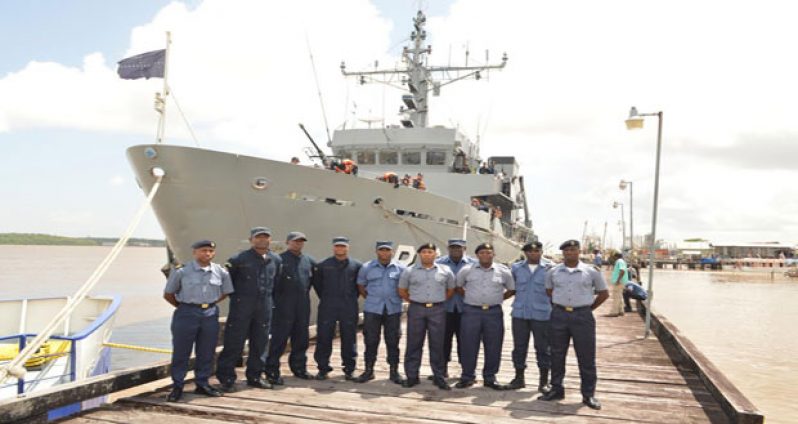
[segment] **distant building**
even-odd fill
[[[722,258],[752,258],[777,259],[780,257],[780,253],[784,253],[785,258],[794,256],[795,246],[779,243],[781,242],[762,242],[760,243],[713,243],[712,246],[714,253]]]
[[[677,243],[674,251],[678,259],[691,259],[696,260],[712,256],[715,252],[710,242],[705,240],[698,241],[685,241]]]

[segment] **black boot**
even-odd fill
[[[517,390],[525,387],[524,369],[516,368],[516,372],[515,377],[507,386],[507,390]]]
[[[548,393],[551,389],[551,387],[548,380],[549,376],[549,368],[540,368],[539,371],[540,376],[539,377],[539,382],[538,391],[543,394]]]
[[[403,384],[403,380],[401,376],[398,371],[398,364],[394,364],[390,365],[390,372],[389,377],[390,381],[391,381],[396,384]]]
[[[365,370],[355,381],[359,383],[364,383],[366,382],[374,379],[374,362],[368,362],[367,361]]]

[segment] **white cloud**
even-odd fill
[[[464,45],[470,47],[470,64],[484,62],[487,48],[493,63],[506,51],[510,59],[506,69],[479,80],[448,85],[431,103],[433,124],[457,123],[472,136],[482,127],[483,155],[515,154],[524,166],[536,228],[547,241],[580,236],[585,219],[593,231],[600,232],[606,220],[611,231],[619,213],[611,208],[612,200],[628,201],[628,194],[617,189],[619,179],[635,180],[635,230],[639,236],[650,229],[656,120],[649,118],[643,131],[626,132],[622,122],[632,104],[645,112],[665,110],[660,197],[660,236],[673,240],[694,236],[723,240],[773,239],[798,242],[798,220],[794,205],[784,197],[797,173],[788,158],[798,130],[798,60],[791,53],[798,29],[793,23],[796,7],[790,1],[714,2],[672,1],[666,4],[626,0],[610,2],[580,1],[532,2],[460,0],[453,4],[447,16],[429,16],[427,28],[433,64],[462,63]],[[207,0],[192,10],[177,2],[162,9],[151,23],[133,29],[127,55],[162,48],[166,29],[174,34],[169,80],[204,147],[282,158],[297,155],[306,142],[295,124],[303,121],[317,140],[326,138],[305,40],[309,38],[331,127],[338,127],[355,102],[358,116],[394,116],[401,93],[375,85],[362,87],[342,77],[337,66],[345,59],[349,69],[394,65],[398,50],[389,51],[392,25],[367,0],[283,2],[276,6],[268,2]],[[89,53],[80,69],[36,61],[0,80],[0,132],[43,126],[141,135],[143,142],[151,141],[157,119],[152,109],[153,92],[161,89],[162,80],[121,81],[115,75],[115,59]],[[191,143],[173,104],[169,104],[168,136],[174,142]]]

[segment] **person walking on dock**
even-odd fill
[[[580,371],[582,402],[593,409],[601,409],[601,403],[594,397],[597,379],[595,360],[596,345],[595,332],[595,321],[592,311],[600,306],[609,296],[606,283],[601,272],[579,260],[580,244],[575,240],[568,240],[559,247],[563,253],[564,261],[550,270],[546,275],[545,286],[554,306],[551,317],[551,335],[552,371],[551,390],[537,399],[548,401],[564,399],[564,390],[563,383],[567,353],[572,338]]]
[[[185,267],[178,266],[171,272],[164,291],[164,299],[175,307],[171,325],[173,348],[171,364],[172,389],[166,400],[174,403],[181,399],[186,375],[192,350],[196,351],[195,370],[195,393],[216,397],[223,395],[220,391],[210,385],[208,380],[212,372],[214,356],[219,330],[219,311],[216,304],[235,291],[228,272],[222,265],[211,262],[215,255],[216,244],[209,240],[201,240],[192,245],[194,260]]]
[[[465,307],[461,324],[461,334],[463,357],[461,377],[455,387],[464,389],[475,384],[475,372],[480,345],[484,345],[483,386],[503,391],[506,387],[496,382],[496,375],[500,369],[501,354],[504,335],[504,321],[501,303],[514,294],[515,284],[510,269],[504,265],[493,261],[494,255],[493,245],[484,242],[474,249],[479,263],[468,265],[456,276],[456,286],[464,298]]]
[[[280,358],[284,352],[290,337],[291,349],[288,362],[293,375],[302,379],[314,378],[307,371],[307,359],[306,352],[309,345],[310,291],[311,281],[316,272],[316,263],[310,256],[302,254],[302,250],[307,239],[302,232],[290,232],[287,236],[287,250],[280,255],[282,262],[281,272],[275,282],[274,295],[274,312],[272,332],[265,367],[266,376],[272,385],[281,385],[285,383],[280,375]]]
[[[345,380],[354,380],[353,373],[355,369],[357,355],[356,336],[358,320],[358,301],[357,276],[362,264],[358,261],[349,257],[349,239],[345,237],[335,237],[332,241],[334,254],[318,264],[317,272],[312,281],[313,288],[320,300],[317,317],[317,340],[314,358],[318,366],[317,380],[325,380],[332,369],[329,365],[335,333],[337,323],[340,329],[341,356]]]
[[[454,295],[445,301],[446,315],[446,326],[444,340],[444,348],[445,362],[443,370],[443,378],[449,378],[448,371],[448,364],[451,360],[452,346],[454,337],[457,336],[457,357],[458,363],[462,364],[462,345],[460,335],[460,326],[462,314],[464,309],[463,296],[455,290]],[[467,265],[476,263],[475,259],[465,254],[466,250],[466,241],[459,239],[448,239],[448,255],[440,258],[435,262],[448,266],[456,277],[459,272]]]
[[[434,262],[437,255],[437,247],[432,243],[425,243],[418,247],[419,262],[403,271],[398,284],[398,293],[409,305],[407,313],[407,343],[404,362],[406,378],[402,386],[409,388],[419,384],[419,370],[421,363],[425,336],[428,336],[429,361],[433,372],[433,382],[440,389],[451,390],[443,374],[445,365],[444,356],[444,341],[446,322],[446,313],[444,302],[454,294],[455,278],[448,266]]]
[[[226,266],[230,274],[235,291],[230,298],[230,311],[226,322],[224,336],[224,347],[217,361],[216,377],[221,384],[221,389],[226,392],[233,392],[236,379],[235,365],[240,358],[244,347],[245,341],[249,339],[249,350],[245,372],[247,385],[259,388],[272,388],[272,384],[262,378],[271,323],[273,303],[272,299],[275,277],[280,270],[282,261],[278,255],[270,251],[271,230],[265,227],[255,227],[250,230],[249,240],[251,248],[240,252],[229,259]]]
[[[393,241],[377,241],[376,246],[376,258],[364,264],[358,273],[357,282],[359,293],[365,298],[364,307],[364,323],[363,328],[365,347],[365,370],[355,381],[362,383],[374,379],[374,370],[380,338],[381,330],[384,330],[384,338],[387,349],[387,361],[390,367],[389,379],[396,384],[402,384],[403,380],[398,371],[399,361],[399,343],[401,336],[401,324],[402,301],[397,290],[399,278],[406,267],[393,259]]]
[[[548,271],[553,265],[549,260],[542,258],[542,242],[536,241],[525,244],[522,249],[526,259],[513,264],[511,269],[516,285],[515,299],[512,305],[512,331],[514,343],[512,358],[516,373],[515,377],[508,386],[509,389],[519,389],[525,387],[525,373],[530,334],[534,337],[534,346],[539,374],[538,392],[547,393],[550,388],[548,381],[551,365],[551,355],[549,342],[550,332],[550,319],[552,307],[545,288],[545,278]]]
[[[610,280],[612,287],[612,305],[608,317],[616,317],[624,315],[623,300],[623,294],[625,285],[629,282],[627,265],[621,252],[616,252],[613,256],[614,265]]]

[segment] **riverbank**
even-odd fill
[[[118,242],[119,238],[89,237],[70,237],[46,234],[34,233],[0,233],[0,245],[33,246],[31,245],[42,246],[112,246]],[[153,239],[132,238],[128,240],[127,246],[150,247],[165,247],[165,240]]]

